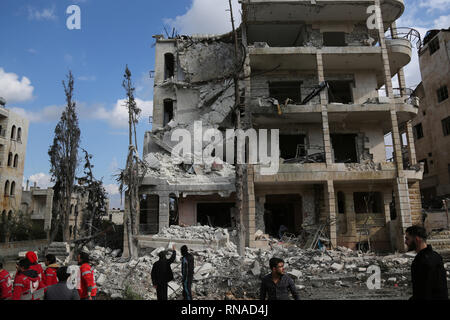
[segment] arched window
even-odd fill
[[[13,154],[10,152],[8,156],[8,167],[12,166],[13,158]]]
[[[13,196],[15,195],[15,187],[16,185],[14,180],[11,184],[11,186],[10,195]]]
[[[70,211],[70,215],[73,215],[74,213],[74,206],[72,203]]]
[[[17,153],[14,157],[14,162],[13,167],[16,168],[18,167],[18,155]]]
[[[16,126],[14,125],[12,126],[11,135],[11,139],[15,139],[16,130]]]
[[[9,195],[9,186],[10,184],[8,179],[5,184],[4,196],[5,195]]]
[[[17,141],[21,141],[21,130],[22,132],[21,128],[18,128],[17,133]]]

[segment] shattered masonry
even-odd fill
[[[240,73],[240,102],[245,104],[244,122],[254,129],[280,129],[280,171],[272,176],[261,175],[261,165],[250,165],[244,194],[245,208],[246,245],[252,248],[267,247],[267,241],[255,238],[261,233],[276,236],[281,225],[288,226],[288,233],[297,234],[303,229],[314,229],[324,224],[328,247],[344,246],[353,249],[364,246],[383,251],[404,250],[403,237],[406,228],[421,221],[419,183],[424,171],[411,151],[408,167],[403,165],[401,133],[412,134],[403,130],[417,113],[418,100],[405,95],[404,90],[394,91],[391,78],[397,75],[401,87],[406,88],[402,69],[411,61],[412,47],[410,40],[398,36],[395,22],[404,10],[397,1],[374,2],[380,9],[384,20],[379,29],[368,30],[366,25],[365,2],[315,4],[303,1],[284,3],[273,1],[261,3],[250,0],[242,3],[243,21],[237,31],[239,36],[238,64],[236,65],[232,33],[219,36],[178,36],[167,39],[160,35],[156,36],[153,127],[145,134],[143,155],[150,168],[140,187],[140,234],[137,238],[140,248],[152,247],[157,239],[152,236],[170,225],[193,226],[198,224],[233,229],[236,224],[234,167],[230,164],[192,165],[192,160],[176,166],[171,160],[170,153],[175,143],[170,140],[173,130],[180,128],[193,132],[194,121],[201,120],[204,126],[224,131],[233,127],[232,109],[234,102],[233,72]],[[384,136],[392,132],[394,153],[392,159],[387,158]],[[386,97],[377,91],[385,86]],[[331,11],[334,21],[326,22]],[[407,147],[414,152],[414,143]],[[384,38],[388,30],[392,37]]]

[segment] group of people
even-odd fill
[[[48,300],[94,300],[97,293],[93,272],[89,263],[89,254],[82,252],[78,255],[78,265],[80,266],[81,282],[79,289],[70,289],[66,282],[70,275],[67,272],[67,267],[59,267],[53,255],[47,255],[45,263],[47,267],[45,272],[37,262],[37,258],[34,252],[28,252],[25,258],[18,262],[16,275],[13,282],[9,274],[0,263],[0,300],[10,299],[15,300],[20,300],[31,293],[39,291],[44,292],[43,299]],[[432,300],[448,300],[447,276],[441,256],[426,243],[427,235],[426,230],[419,226],[413,226],[406,229],[405,243],[410,251],[415,251],[417,254],[411,266],[411,274],[413,294],[411,300],[417,300],[425,299]],[[269,260],[270,273],[263,277],[260,290],[260,300],[289,300],[289,290],[294,300],[300,300],[294,282],[285,272],[283,260],[275,257]],[[176,260],[176,252],[174,244],[171,256],[167,259],[168,251],[164,250],[159,253],[159,260],[152,266],[151,277],[153,285],[157,290],[157,300],[168,300],[168,283],[174,279],[171,264]],[[183,295],[184,300],[192,300],[191,290],[194,273],[194,256],[188,252],[188,248],[184,245],[180,249],[182,255],[181,264]],[[32,299],[40,300],[41,297],[34,295]]]
[[[67,266],[60,266],[56,261],[56,257],[51,254],[46,255],[45,260],[46,269],[44,270],[38,262],[38,257],[34,252],[30,251],[26,253],[25,257],[19,260],[16,267],[16,273],[13,280],[9,272],[3,269],[3,262],[0,260],[0,300],[94,300],[97,293],[93,270],[89,264],[89,255],[84,252],[80,252],[77,256],[78,264],[80,268],[80,281],[79,285],[69,286],[67,282],[70,276]]]

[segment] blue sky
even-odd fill
[[[148,118],[152,113],[153,83],[148,74],[154,67],[154,52],[152,35],[164,33],[164,25],[170,32],[174,26],[180,34],[202,33],[207,34],[228,32],[231,28],[227,10],[229,0],[33,0],[0,0],[0,38],[3,42],[0,48],[0,96],[4,96],[8,102],[7,107],[26,116],[30,121],[24,177],[42,187],[49,187],[49,162],[47,152],[52,141],[54,128],[60,117],[64,104],[64,94],[61,82],[71,69],[75,78],[75,97],[78,103],[81,133],[81,146],[94,155],[94,172],[98,179],[102,177],[112,198],[112,206],[117,207],[120,203],[113,175],[118,169],[124,167],[127,148],[127,133],[126,110],[119,101],[125,96],[121,86],[123,73],[126,63],[132,71],[138,102],[144,112],[138,128],[138,146],[142,153],[142,144],[145,131],[150,129]],[[450,24],[450,0],[405,0],[406,10],[397,25],[417,28],[424,35],[426,30],[434,28],[448,28]],[[66,8],[74,3],[81,8],[81,30],[69,30],[66,26]],[[421,80],[416,56],[406,70],[407,86],[414,86]],[[234,8],[238,10],[237,0],[233,0]]]

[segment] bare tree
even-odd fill
[[[55,211],[55,217],[56,219],[50,241],[53,241],[60,227],[62,226],[63,236],[63,241],[68,241],[70,237],[69,226],[69,218],[71,206],[71,196],[74,189],[75,174],[78,163],[78,149],[80,141],[80,130],[78,124],[78,118],[76,112],[76,104],[73,100],[73,96],[74,82],[72,73],[70,70],[67,79],[67,83],[62,81],[66,97],[66,106],[56,127],[53,143],[48,152],[51,166],[50,171],[52,182],[55,182]]]
[[[146,171],[146,166],[144,162],[140,160],[137,146],[136,125],[138,121],[141,111],[136,104],[134,96],[134,88],[132,83],[130,70],[126,67],[124,77],[123,86],[126,91],[127,98],[125,104],[128,110],[129,116],[129,144],[126,164],[126,168],[117,175],[117,180],[120,184],[119,190],[121,194],[125,191],[125,227],[127,231],[127,239],[129,251],[131,257],[138,257],[137,246],[134,241],[134,236],[138,234],[138,220],[137,220],[139,201],[139,197],[138,190]]]
[[[95,165],[91,164],[92,155],[82,148],[85,156],[84,172],[85,176],[78,178],[78,182],[80,186],[80,193],[82,197],[87,197],[87,203],[84,209],[85,213],[83,216],[82,230],[86,235],[88,237],[92,237],[92,228],[99,229],[102,218],[107,212],[107,199],[106,190],[104,189],[102,180],[98,180],[94,177],[92,169]]]

